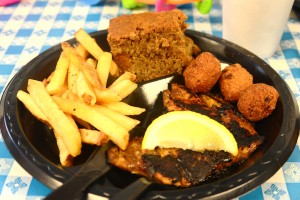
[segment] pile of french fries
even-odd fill
[[[73,46],[66,42],[61,42],[62,51],[54,71],[42,81],[29,79],[28,82],[27,92],[21,90],[17,92],[17,97],[35,117],[48,125],[53,131],[57,141],[59,152],[60,163],[64,166],[71,166],[74,157],[78,156],[81,152],[82,143],[86,143],[94,145],[102,145],[110,140],[122,149],[126,149],[129,139],[129,131],[139,124],[139,121],[130,117],[132,115],[138,115],[145,111],[145,109],[128,105],[121,101],[134,91],[137,87],[134,74],[127,72],[120,75],[118,67],[113,60],[110,52],[104,52],[93,38],[81,28],[74,34],[78,44]],[[107,83],[109,76],[116,77],[114,82],[108,86]]]

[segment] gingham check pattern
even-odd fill
[[[120,0],[102,0],[95,6],[88,6],[76,0],[24,0],[17,4],[4,7],[0,7],[0,93],[12,76],[24,65],[42,52],[54,45],[73,37],[74,32],[82,26],[86,31],[91,32],[108,28],[109,20],[112,18],[125,13],[140,12],[147,10],[153,11],[154,7],[150,6],[135,10],[129,10],[122,8]],[[41,199],[48,194],[51,190],[23,170],[10,154],[4,143],[2,136],[0,134],[0,199],[6,200],[11,199],[25,200]],[[300,98],[300,62],[299,58],[300,42],[300,22],[296,15],[292,12],[287,25],[280,44],[273,57],[266,60],[280,75],[289,85],[296,98],[299,106]],[[300,198],[300,142],[299,142],[290,158],[278,172],[269,180],[251,192],[238,198],[242,200],[263,199],[286,200],[291,199],[295,200]],[[209,15],[201,15],[192,4],[178,7],[188,15],[189,28],[222,37],[222,2],[219,0],[214,0],[214,5]]]

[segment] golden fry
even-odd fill
[[[143,108],[132,106],[126,103],[122,102],[114,102],[102,105],[110,109],[120,113],[120,114],[127,115],[138,115],[144,112],[145,110],[145,108]]]
[[[130,72],[126,72],[128,71],[125,72],[120,76],[112,83],[110,87],[115,87],[113,86],[124,80],[129,80],[133,82],[136,80],[136,75]]]
[[[103,85],[101,83],[95,68],[89,64],[78,54],[74,48],[70,46],[71,45],[66,42],[62,42],[61,44],[63,51],[69,59],[71,63],[79,68],[80,70],[84,75],[86,79],[92,86],[96,88],[101,89],[103,88]]]
[[[110,89],[106,88],[101,90],[95,89],[94,90],[96,97],[98,103],[108,103],[121,101],[122,99],[116,92]]]
[[[81,43],[79,43],[75,48],[79,55],[85,60],[86,60],[89,54],[89,53]]]
[[[103,52],[103,51],[99,45],[97,43],[94,38],[91,37],[85,30],[81,28],[81,29],[78,30],[74,35],[77,41],[84,46],[89,53],[97,60],[100,60],[100,56]],[[112,66],[109,68],[112,68],[111,73],[114,76],[118,76],[118,68],[115,62],[113,60],[112,62]]]
[[[79,129],[81,136],[82,142],[88,144],[96,145],[99,146],[104,144],[108,142],[109,141],[109,137],[104,133],[98,130],[83,129]]]
[[[57,135],[59,135],[54,129],[55,138],[56,136],[57,145],[59,150],[59,154],[60,162],[62,165],[63,166],[68,167],[72,166],[73,161],[73,157],[68,151],[68,150],[65,145],[62,139]]]
[[[17,94],[17,97],[25,106],[36,118],[49,125],[50,125],[45,115],[44,114],[35,103],[29,94],[25,92],[20,90]],[[73,158],[68,151],[62,140],[54,130],[55,135],[59,151],[59,153],[60,163],[64,166],[71,166]]]
[[[133,92],[138,86],[138,85],[130,80],[126,79],[127,80],[122,80],[116,83],[117,84],[113,84],[108,88],[116,92],[121,98],[122,99],[123,99]]]
[[[68,89],[68,87],[65,83],[62,87],[60,92],[53,95],[58,96],[62,96]]]
[[[108,117],[118,124],[123,127],[128,131],[129,131],[134,128],[134,127],[140,123],[141,122],[137,120],[121,114],[115,111],[109,109],[104,106],[100,105],[95,105],[94,108],[96,109],[104,115]]]
[[[44,114],[36,104],[32,98],[29,94],[21,90],[19,90],[17,94],[17,97],[24,105],[33,115],[34,116],[41,121],[45,123],[49,123],[47,122],[47,118]]]
[[[50,82],[48,83],[46,87],[48,92],[52,95],[60,92],[63,87],[63,86],[65,83],[67,75],[69,65],[69,61],[67,57],[63,54],[65,53],[61,53],[52,77],[51,78]]]
[[[97,129],[103,132],[118,146],[122,149],[126,149],[129,139],[129,134],[127,130],[100,112],[96,109],[95,110],[95,106],[90,106],[80,101],[73,101],[59,97],[52,97],[55,101],[64,112],[71,114],[91,124],[92,125]]]
[[[100,56],[103,52],[103,51],[99,46],[97,43],[84,29],[80,28],[74,35],[77,41],[84,46],[87,51],[96,59],[98,60]]]
[[[112,54],[108,52],[104,52],[100,55],[99,60],[97,66],[97,70],[96,68],[99,77],[102,84],[102,85],[106,86],[109,74],[111,64],[112,60]]]
[[[73,93],[71,90],[67,90],[64,92],[65,93],[61,95],[61,97],[75,101],[79,100],[80,99],[77,94]]]
[[[67,148],[60,136],[58,132],[54,129],[53,131],[56,138],[57,144],[59,150],[59,154],[60,162],[63,166],[71,166],[73,162],[73,158],[74,158],[70,153]],[[73,118],[70,114],[66,114],[67,118],[69,119],[70,125],[71,127],[72,125],[75,129],[79,129],[77,127],[77,125]]]
[[[111,62],[110,71],[110,75],[114,77],[119,77],[120,75],[120,71],[117,65],[114,61]]]
[[[86,80],[83,74],[80,72],[76,81],[76,90],[77,94],[83,101],[89,105],[94,105],[96,102],[96,96],[93,90],[93,89]]]
[[[47,118],[50,125],[56,132],[63,142],[68,150],[69,153],[74,157],[81,153],[81,140],[79,130],[72,124],[70,120],[57,105],[52,98],[48,93],[42,82],[30,79],[29,78],[28,85],[28,91],[30,95],[36,104],[39,108],[44,114]]]
[[[74,92],[75,94],[76,92],[76,82],[78,75],[80,71],[79,67],[74,65],[71,63],[70,63],[68,71],[68,75],[67,80],[68,89]]]
[[[97,60],[96,60],[92,58],[88,58],[87,60],[87,64],[88,63],[92,66],[94,66],[92,67],[96,69],[97,65]]]
[[[54,74],[54,71],[52,72],[51,73],[46,79],[42,80],[45,81],[47,85],[49,82],[50,82]]]

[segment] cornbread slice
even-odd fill
[[[108,35],[107,39],[110,46],[114,61],[117,63],[122,72],[127,71],[136,74],[138,82],[152,79],[177,72],[182,73],[183,68],[189,64],[193,60],[192,53],[199,53],[199,48],[195,46],[191,39],[185,36],[184,32],[188,26],[184,21],[188,18],[181,10],[171,10],[173,11],[153,12],[147,12],[136,14],[124,15],[111,19],[108,30]]]

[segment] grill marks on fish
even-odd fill
[[[237,157],[223,151],[217,152],[213,151],[195,152],[195,151],[172,148],[157,148],[154,150],[141,150],[142,137],[136,137],[131,140],[126,150],[122,150],[116,147],[111,148],[108,152],[108,161],[112,164],[124,170],[150,178],[156,182],[169,185],[174,185],[180,187],[187,187],[198,184],[208,179],[212,176],[219,174],[225,171],[231,166],[241,162],[248,158],[257,148],[263,141],[263,137],[257,134],[252,123],[248,121],[238,112],[234,106],[227,102],[218,94],[213,93],[207,94],[197,94],[190,91],[184,86],[173,82],[170,90],[163,91],[163,103],[167,111],[182,110],[191,110],[208,116],[227,127],[233,134],[238,144],[239,150]]]
[[[159,151],[166,151],[163,149],[158,148],[159,155],[147,152],[148,153],[143,154],[142,159],[145,163],[150,176],[157,182],[169,185],[173,185],[182,187],[186,187],[197,184],[201,182],[206,180],[212,173],[216,165],[232,160],[228,153],[222,151],[218,152],[211,151],[197,152],[189,150],[177,149],[173,149],[177,154],[168,154],[164,156]]]
[[[218,152],[210,151],[198,152],[187,150],[172,148],[157,148],[154,150],[141,150],[142,137],[134,137],[129,143],[128,147],[125,151],[115,147],[108,150],[108,161],[112,164],[124,170],[129,171],[134,174],[137,174],[148,177],[159,183],[169,185],[173,185],[181,187],[186,187],[197,184],[204,181],[212,174],[213,170],[218,164],[225,163],[231,160],[230,154],[222,151]]]

